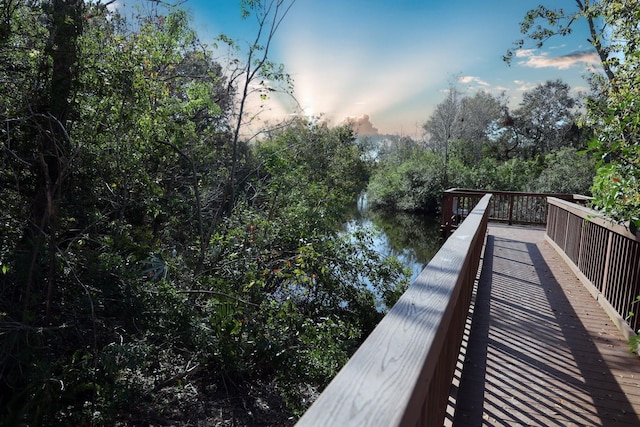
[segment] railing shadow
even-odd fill
[[[471,322],[468,329],[465,333],[463,344],[466,351],[461,370],[456,373],[458,385],[452,392],[455,396],[452,403],[455,419],[451,413],[447,413],[447,424],[459,425],[457,424],[482,425],[487,359],[487,348],[490,320],[491,276],[493,270],[494,250],[494,236],[487,235],[479,281],[474,293],[473,300]]]
[[[601,362],[602,356],[536,244],[488,235],[482,273],[477,291],[466,357],[461,375],[453,426],[503,425],[640,425],[640,420],[633,407],[611,371]]]

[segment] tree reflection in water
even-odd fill
[[[440,232],[440,224],[437,217],[406,213],[390,213],[378,212],[368,209],[366,195],[362,195],[354,208],[350,219],[345,225],[345,232],[360,227],[368,228],[374,231],[373,249],[386,256],[395,256],[401,261],[403,265],[412,271],[411,283],[429,262],[441,247]]]

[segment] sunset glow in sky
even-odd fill
[[[428,118],[436,105],[443,100],[445,91],[452,83],[468,95],[483,90],[497,95],[505,91],[514,105],[518,104],[522,92],[550,79],[562,79],[577,91],[588,91],[585,75],[597,62],[597,56],[589,43],[586,22],[580,22],[570,37],[552,39],[542,51],[531,47],[521,50],[509,68],[501,59],[514,40],[521,38],[519,24],[527,10],[536,7],[542,0],[297,0],[276,36],[271,56],[273,60],[283,63],[295,82],[295,96],[305,113],[315,115],[322,114],[334,123],[341,123],[346,117],[361,118],[366,115],[379,133],[400,133],[414,137],[419,135],[421,126]],[[256,30],[255,19],[240,20],[239,1],[223,0],[189,0],[184,6],[194,19],[194,26],[204,41],[211,40],[221,32],[236,40],[252,40]],[[293,111],[286,106],[273,101],[270,114],[285,116]],[[542,2],[548,6],[574,7],[573,2],[565,0],[548,0]]]

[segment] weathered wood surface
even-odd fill
[[[390,426],[442,425],[450,385],[461,340],[486,229],[486,208],[491,196],[486,196],[468,218],[448,240],[428,265],[298,423],[298,426]]]
[[[451,396],[457,410],[449,415],[446,425],[462,426],[640,426],[640,358],[629,354],[626,341],[599,305],[544,237],[545,231],[490,224],[482,271],[473,309],[473,322],[467,339],[461,377],[456,376],[455,383],[460,385]]]

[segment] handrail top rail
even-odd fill
[[[547,199],[548,204],[558,206],[578,216],[583,219],[588,220],[596,224],[634,241],[640,242],[640,237],[630,232],[628,228],[623,225],[618,223],[602,214],[602,213],[590,208],[566,201],[559,198],[549,196]]]
[[[516,191],[492,190],[469,189],[459,188],[451,188],[444,191],[444,193],[456,193],[466,195],[483,195],[487,194],[500,195],[528,196],[537,197],[554,197],[562,199],[585,200],[591,200],[591,197],[579,194],[563,193],[540,193]]]

